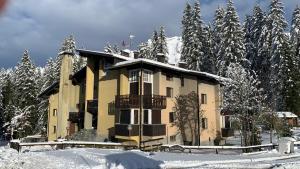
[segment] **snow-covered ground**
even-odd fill
[[[136,150],[128,151],[109,149],[79,148],[60,150],[54,150],[50,147],[45,146],[41,147],[33,147],[29,149],[24,149],[22,153],[18,153],[16,150],[8,148],[7,146],[2,146],[0,149],[0,169],[22,169],[66,169],[70,168],[79,169],[91,168],[95,169],[116,168],[120,169],[123,168],[133,169],[142,168],[299,168],[300,162],[300,151],[296,150],[296,153],[289,155],[281,155],[275,150],[249,154],[223,154],[205,153],[198,154],[180,153],[158,152],[153,154]]]

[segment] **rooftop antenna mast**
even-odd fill
[[[130,34],[129,37],[129,48],[131,51],[132,47],[132,41],[135,36]]]

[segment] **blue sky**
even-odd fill
[[[75,37],[77,42],[77,47],[95,50],[102,50],[106,43],[119,44],[123,41],[127,41],[130,34],[136,35],[132,45],[136,45],[150,37],[154,29],[157,29],[161,25],[165,26],[167,36],[177,36],[181,34],[181,24],[182,13],[187,0],[86,0],[10,0],[5,11],[0,16],[0,67],[12,67],[16,65],[22,55],[24,49],[28,49],[36,65],[44,66],[48,58],[56,56],[60,45],[65,37],[72,33]],[[242,22],[246,14],[251,14],[254,5],[258,3],[266,10],[271,0],[233,0]],[[206,23],[212,22],[215,9],[219,6],[225,6],[227,0],[200,0],[201,6],[201,13]],[[300,4],[300,0],[282,0],[285,5],[286,19],[290,22],[293,9]],[[191,4],[195,1],[188,0]]]

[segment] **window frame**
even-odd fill
[[[201,99],[199,100],[201,100],[201,104],[207,104],[207,94],[202,93],[201,95]]]
[[[174,123],[175,121],[175,112],[169,112],[169,123]],[[171,117],[172,117],[172,118],[171,119]]]
[[[206,118],[202,118],[201,121],[201,128],[204,129],[208,129],[208,119]]]
[[[53,129],[53,133],[56,134],[57,130],[57,128],[54,124]]]
[[[57,116],[57,109],[53,109],[53,111],[52,116],[55,117]]]
[[[166,97],[173,98],[173,88],[171,87],[166,87]],[[168,95],[168,89],[170,89],[170,95]]]

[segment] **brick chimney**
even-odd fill
[[[188,63],[181,61],[178,63],[178,67],[182,68],[187,69],[187,64]]]
[[[157,53],[157,61],[160,62],[165,63],[166,57],[163,53]]]

